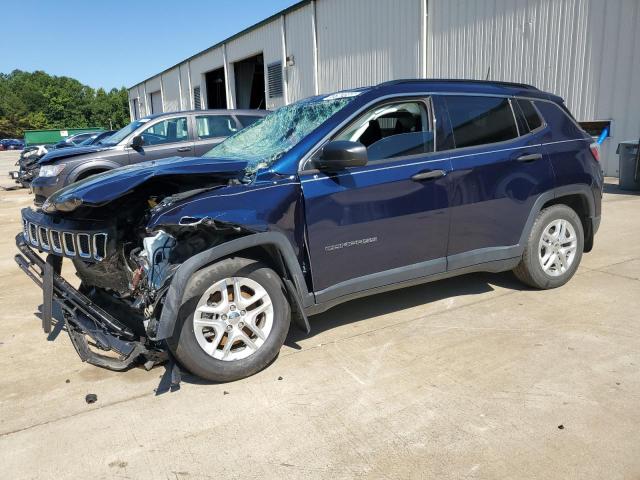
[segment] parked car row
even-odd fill
[[[24,143],[22,140],[18,139],[3,139],[1,140],[0,141],[0,151],[7,150],[22,150],[24,147]]]
[[[57,149],[44,155],[37,163],[38,174],[31,183],[36,205],[41,205],[47,197],[66,185],[112,169],[145,161],[170,157],[190,157],[202,155],[226,138],[266,115],[265,111],[247,110],[199,110],[195,111],[166,113],[148,116],[135,121],[106,138],[92,145],[79,145],[74,148]]]
[[[259,115],[248,112],[182,112],[142,118],[112,136],[109,147],[44,160],[33,186],[39,207],[22,210],[23,232],[17,236],[18,264],[45,291],[42,314],[45,331],[50,331],[53,301],[61,307],[70,338],[82,360],[117,371],[143,361],[147,366],[173,359],[196,375],[214,381],[229,381],[252,375],[269,365],[279,352],[292,322],[309,332],[308,317],[351,299],[471,272],[512,270],[528,286],[544,290],[561,286],[574,275],[584,252],[590,252],[600,223],[603,180],[597,145],[572,117],[561,98],[527,85],[476,81],[405,80],[310,98],[282,107],[247,127]],[[63,259],[72,261],[82,285],[76,290],[60,276]]]
[[[62,149],[93,145],[99,145],[116,131],[101,131],[99,132],[90,132],[77,134],[69,137],[65,140],[52,145],[42,145],[27,147],[23,150],[16,164],[19,168],[18,170],[10,173],[11,177],[13,178],[24,187],[29,187],[33,179],[37,177],[39,170],[39,161],[47,154],[54,151]]]

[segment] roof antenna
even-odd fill
[[[489,80],[490,72],[491,67],[489,66],[487,70],[485,81],[488,81]]]

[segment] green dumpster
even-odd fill
[[[24,133],[24,138],[25,146],[54,144],[76,134],[88,132],[101,132],[105,130],[96,126],[91,128],[80,128],[58,129],[34,130],[26,130]]]

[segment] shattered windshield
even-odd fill
[[[280,108],[257,122],[225,140],[204,155],[208,157],[217,157],[227,159],[248,161],[247,171],[252,172],[271,165],[330,117],[343,108],[352,100],[355,94],[337,94],[325,97],[305,100]]]

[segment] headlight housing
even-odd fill
[[[38,174],[41,177],[55,177],[59,175],[65,168],[65,164],[55,164],[53,165],[44,165],[40,167]]]

